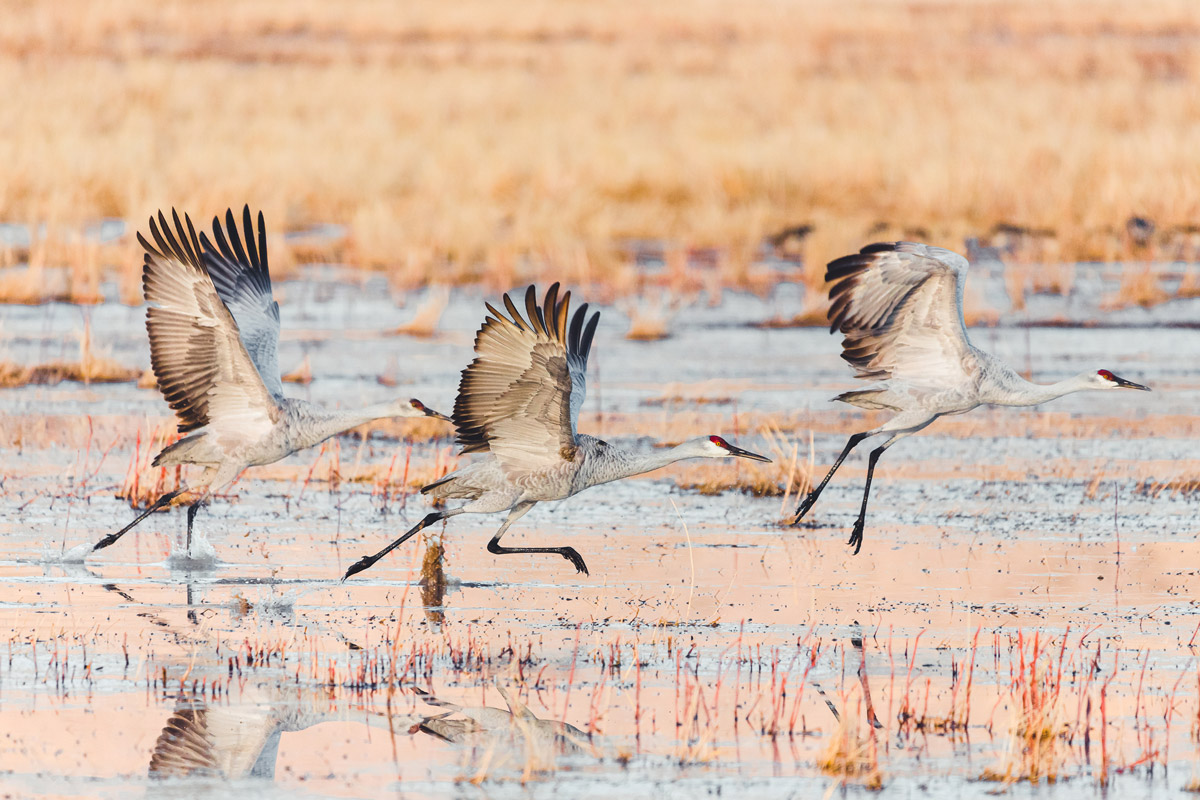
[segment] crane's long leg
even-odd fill
[[[202,502],[198,500],[188,507],[187,516],[187,526],[186,551],[190,558],[192,547],[192,534],[193,522],[197,512]]]
[[[861,549],[865,522],[865,518],[874,469],[879,458],[894,438],[870,452],[868,463],[868,467],[860,511],[850,538],[848,544],[855,548],[853,554],[857,555]]]
[[[364,556],[349,568],[341,580],[344,581],[350,577],[369,568],[394,549],[425,528],[443,519],[462,513],[462,508],[429,513],[416,525],[382,550],[371,556]]]
[[[511,524],[523,516],[535,505],[537,501],[517,503],[511,510],[508,517],[487,545],[488,551],[494,554],[537,553],[554,553],[560,555],[572,563],[579,573],[589,574],[587,567],[579,553],[573,547],[526,547],[512,548],[504,547],[499,544],[500,540]]]
[[[127,525],[118,531],[105,537],[94,545],[93,552],[107,547],[113,544],[129,531],[151,514],[169,503],[185,490],[178,490],[164,495]]]
[[[852,435],[829,471],[818,485],[812,489],[798,508],[793,524],[798,524],[814,504],[829,481],[855,446],[874,432],[860,432]]]
[[[923,429],[933,422],[936,416],[925,420],[917,425],[896,432],[886,441],[882,445],[871,452],[868,461],[868,467],[860,512],[848,544],[854,547],[854,554],[857,555],[861,550],[867,505],[874,471],[877,462],[882,453],[896,442]]]

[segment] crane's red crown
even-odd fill
[[[425,405],[420,401],[416,399],[411,399],[410,404],[413,408],[419,411],[425,411],[426,409]]]
[[[730,447],[726,441],[720,436],[713,435],[709,437],[710,442],[720,447],[727,449]]]
[[[1115,382],[1116,380],[1115,376],[1109,370],[1101,369],[1096,373],[1101,377],[1107,380]]]

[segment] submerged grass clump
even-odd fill
[[[864,723],[861,704],[857,703],[851,705],[841,717],[825,748],[817,759],[817,765],[821,772],[843,783],[852,782],[872,791],[881,791],[884,786],[878,755],[878,742],[874,729]]]

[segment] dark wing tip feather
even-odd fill
[[[901,241],[894,241],[892,242],[878,242],[867,245],[860,250],[860,254],[867,255],[885,252],[893,252],[898,250],[906,243]]]
[[[245,237],[245,249],[249,258],[249,262],[256,273],[261,269],[259,259],[258,249],[255,244],[254,235],[253,219],[248,204],[243,207],[243,230]]]
[[[571,321],[568,337],[568,351],[572,353],[579,353],[581,348],[582,332],[586,321],[589,304],[584,302],[576,311]]]
[[[542,307],[538,310],[544,332],[549,338],[554,338],[554,334],[550,329],[551,325],[557,330],[556,316],[559,285],[556,281],[547,291]]]
[[[588,321],[582,335],[578,353],[586,365],[588,358],[593,339],[598,323],[600,316],[600,312],[596,310]]]
[[[526,312],[530,323],[535,333],[542,335],[547,335],[546,327],[542,309],[538,305],[537,300],[536,289],[534,285],[530,285],[526,290],[525,299]]]
[[[532,328],[532,323],[527,327],[523,318],[520,312],[510,297],[508,293],[503,294],[503,302],[507,311],[511,317],[510,321],[520,330],[523,331]],[[499,315],[503,319],[507,319],[503,315]]]
[[[567,331],[571,294],[569,290],[564,294],[559,303],[555,313],[556,321],[556,338],[564,343],[568,343],[568,338]]]

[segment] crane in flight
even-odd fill
[[[866,389],[844,392],[833,399],[866,409],[892,411],[894,415],[881,426],[852,435],[827,474],[799,505],[793,525],[801,521],[852,449],[869,436],[888,434],[884,442],[870,453],[860,512],[848,543],[860,552],[873,471],[880,456],[897,441],[925,428],[940,416],[965,413],[982,405],[1034,406],[1078,391],[1124,389],[1150,391],[1148,387],[1122,379],[1108,370],[1088,371],[1047,386],[1027,381],[1001,360],[971,345],[963,318],[963,293],[969,261],[952,251],[918,242],[873,243],[857,253],[829,262],[824,280],[829,284],[831,330],[844,334],[842,358],[854,368],[856,378],[878,382]]]
[[[571,547],[506,547],[499,543],[510,526],[540,502],[566,499],[590,487],[645,473],[685,459],[738,457],[767,462],[771,459],[736,447],[717,435],[699,437],[656,452],[640,453],[576,431],[584,399],[587,361],[600,312],[588,316],[588,304],[583,304],[568,322],[570,292],[558,299],[559,283],[554,283],[539,307],[534,285],[525,292],[525,317],[506,293],[502,300],[508,316],[487,303],[489,313],[475,339],[476,358],[464,369],[452,417],[463,453],[486,453],[485,457],[450,473],[420,491],[437,499],[460,499],[468,501],[459,507],[432,512],[380,552],[360,559],[347,570],[343,580],[366,569],[427,526],[461,513],[509,513],[486,547],[492,554],[555,553],[567,559],[580,573],[589,573],[582,557]]]
[[[173,210],[174,233],[161,212],[149,222],[153,245],[139,231],[138,239],[145,251],[143,281],[152,367],[160,391],[178,418],[178,432],[190,435],[162,449],[152,466],[203,465],[203,475],[179,490],[164,494],[128,525],[97,542],[92,552],[112,545],[147,516],[186,493],[192,495],[187,514],[187,540],[190,553],[193,520],[198,509],[216,491],[233,482],[247,467],[269,464],[360,425],[382,418],[427,416],[450,420],[415,399],[402,399],[370,405],[357,410],[328,410],[303,400],[285,397],[278,365],[279,307],[273,298],[268,267],[264,218],[258,213],[256,238],[248,205],[243,210],[244,243],[231,210],[227,210],[224,231],[217,216],[213,221],[213,243],[202,231],[198,238],[190,219],[185,215],[186,228]]]

